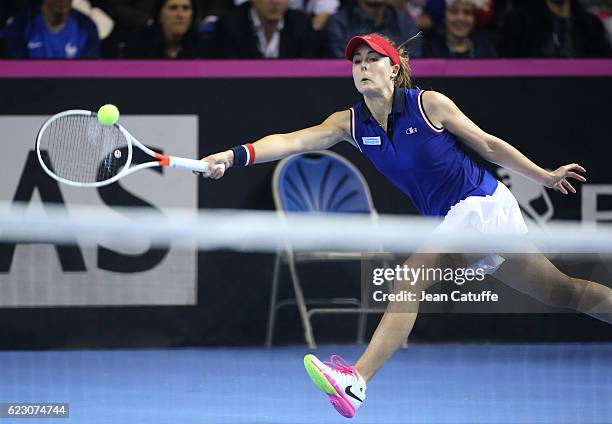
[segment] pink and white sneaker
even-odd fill
[[[322,362],[312,354],[309,354],[304,357],[304,365],[308,374],[316,386],[328,395],[330,402],[339,413],[347,418],[352,418],[365,399],[366,397],[366,383],[357,370],[338,355],[332,355],[330,362]]]

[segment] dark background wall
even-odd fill
[[[48,114],[76,107],[95,110],[103,103],[119,104],[123,114],[199,114],[200,155],[205,155],[276,132],[286,132],[317,124],[334,111],[344,109],[360,100],[349,78],[167,79],[0,79],[2,98],[0,110],[1,115]],[[234,345],[263,344],[273,261],[272,255],[214,251],[199,253],[198,305],[181,307],[44,308],[0,309],[0,349],[20,349],[58,347]],[[587,168],[590,184],[611,184],[612,178],[609,163],[610,153],[612,79],[608,77],[585,78],[575,77],[479,78],[417,78],[417,86],[443,92],[455,101],[463,111],[484,129],[509,141],[542,166],[551,168],[570,162],[578,162]],[[413,334],[414,341],[612,341],[612,328],[593,319],[573,314],[519,315],[429,315],[420,316]],[[265,164],[249,169],[233,169],[220,182],[199,181],[199,206],[203,208],[273,209],[270,185],[274,164]],[[333,148],[355,163],[365,175],[372,189],[375,205],[380,213],[404,214],[415,212],[409,200],[377,173],[355,149],[347,145]],[[356,321],[353,317],[315,317],[315,331],[319,341],[351,342]],[[346,297],[357,289],[350,285],[351,275],[359,279],[359,268],[328,266],[329,279],[319,279],[308,287],[313,291],[329,292],[337,290]],[[280,312],[277,343],[302,343],[303,339],[297,313],[291,308]],[[580,220],[580,196],[565,196],[550,192],[555,208],[555,219]],[[336,339],[329,330],[332,323],[346,329],[346,338]],[[373,329],[378,317],[372,315],[370,324]]]

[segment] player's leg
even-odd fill
[[[412,329],[417,315],[418,301],[403,302],[399,301],[389,303],[385,312],[368,346],[355,366],[351,366],[338,356],[333,356],[331,362],[323,362],[313,355],[306,355],[304,362],[307,372],[315,384],[328,395],[330,401],[337,411],[345,417],[352,417],[361,405],[365,397],[367,382],[384,364],[405,341]],[[432,253],[415,253],[403,264],[410,268],[435,268],[452,265],[455,261],[451,256]],[[407,281],[395,281],[393,287],[394,293],[408,291],[416,294],[416,298],[420,298],[420,292],[436,282],[421,279],[412,284]]]
[[[403,302],[390,302],[369,343],[364,352],[354,365],[366,381],[370,380],[375,374],[403,344],[412,330],[417,317],[418,307],[418,302]],[[426,269],[447,268],[455,268],[468,265],[468,259],[461,254],[415,253],[403,264],[407,267],[417,269],[422,267]],[[404,290],[413,292],[420,298],[422,292],[438,282],[434,280],[420,279],[413,285],[405,281],[395,281],[394,290],[397,294]]]
[[[507,261],[491,276],[521,292],[529,295],[550,306],[573,309],[590,315],[612,324],[612,289],[604,285],[594,282],[568,276],[555,267],[543,254],[532,248],[529,253],[523,254],[503,255]]]

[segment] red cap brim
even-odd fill
[[[348,60],[352,60],[355,51],[361,44],[366,44],[374,51],[382,55],[390,58],[393,64],[400,64],[400,58],[396,49],[385,39],[375,34],[370,34],[362,36],[356,36],[351,39],[347,45],[345,51],[345,58]]]

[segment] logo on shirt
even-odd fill
[[[377,137],[362,137],[362,141],[364,145],[381,145],[381,140],[379,136],[375,136]]]
[[[43,43],[39,41],[29,41],[27,44],[28,49],[34,49],[41,48],[43,45]]]
[[[76,56],[78,48],[73,44],[70,42],[68,42],[65,46],[65,53],[67,58],[73,58]]]
[[[417,128],[413,127],[410,127],[406,129],[406,134],[410,135],[413,134],[414,134],[418,132]]]

